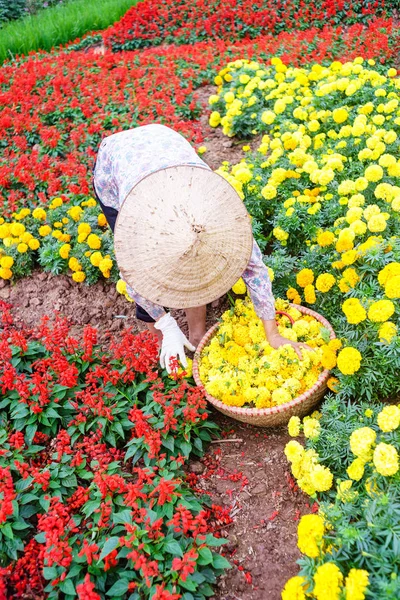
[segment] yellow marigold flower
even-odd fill
[[[397,327],[395,323],[388,321],[383,323],[380,327],[378,331],[378,335],[380,342],[390,344],[393,339],[397,336]]]
[[[333,233],[329,231],[327,231],[320,233],[317,237],[317,244],[321,247],[326,247],[334,243],[335,239],[335,237]]]
[[[86,238],[91,232],[91,228],[90,224],[86,223],[87,222],[83,222],[79,224],[77,230],[79,236],[85,235]]]
[[[49,206],[50,209],[54,209],[59,207],[63,205],[63,201],[62,198],[58,197],[57,197],[53,199]]]
[[[68,211],[69,216],[76,222],[79,221],[83,213],[83,211],[81,207],[79,206],[72,206]]]
[[[209,124],[210,126],[215,128],[216,127],[220,124],[221,120],[221,116],[219,112],[215,111],[213,111],[210,116],[209,119]]]
[[[395,405],[390,405],[384,407],[378,415],[377,419],[378,425],[382,431],[387,432],[394,431],[399,427],[400,423],[400,408]]]
[[[0,266],[4,269],[11,269],[14,263],[14,261],[13,257],[9,256],[2,256],[0,259]]]
[[[245,283],[243,279],[241,277],[234,285],[232,288],[232,291],[236,294],[241,295],[246,293],[247,292],[247,288]]]
[[[98,250],[101,246],[101,239],[95,234],[90,234],[87,239],[87,243],[90,248],[96,250]]]
[[[98,225],[101,227],[103,227],[107,225],[107,220],[104,214],[103,213],[99,213],[98,218]]]
[[[364,413],[364,414],[367,418],[371,418],[373,415],[374,414],[372,409],[366,409]]]
[[[349,573],[345,580],[345,600],[365,600],[365,592],[368,586],[369,582],[369,575],[368,571],[361,569],[352,568]]]
[[[367,225],[369,230],[374,233],[381,232],[385,230],[387,226],[387,223],[385,218],[383,214],[378,214],[380,215],[373,215],[369,220]]]
[[[306,600],[306,596],[304,590],[306,586],[306,582],[304,578],[300,576],[296,576],[289,579],[286,583],[282,592],[282,600]]]
[[[312,270],[307,268],[305,268],[300,271],[296,276],[296,280],[297,284],[301,287],[304,288],[308,285],[312,284],[314,280],[314,274]]]
[[[392,277],[400,275],[400,263],[394,262],[390,262],[392,263],[388,263],[379,273],[378,276],[378,280],[380,284],[380,285],[385,286],[389,279]]]
[[[331,370],[335,367],[337,362],[335,352],[334,352],[327,346],[323,346],[322,349],[321,363],[324,368],[330,370]]]
[[[273,229],[273,234],[279,241],[284,242],[288,239],[289,235],[286,231],[283,230],[279,227],[277,227]]]
[[[86,276],[84,272],[82,271],[78,271],[73,273],[72,278],[75,282],[83,282],[86,278]]]
[[[316,300],[315,289],[313,285],[307,285],[304,289],[304,294],[305,300],[308,304],[312,304],[316,302]]]
[[[327,385],[329,389],[335,393],[337,393],[338,389],[339,380],[335,377],[330,377],[327,382]]]
[[[300,426],[301,422],[299,417],[295,416],[292,416],[289,421],[288,424],[288,432],[291,437],[297,437],[300,433]]]
[[[364,174],[366,179],[370,182],[376,182],[383,178],[383,170],[381,166],[376,164],[369,165],[366,169]]]
[[[66,259],[69,257],[69,253],[71,249],[71,248],[70,244],[64,244],[60,247],[59,252],[59,256],[60,254],[61,258]]]
[[[44,221],[46,218],[46,212],[44,209],[37,207],[39,208],[35,208],[32,213],[33,218]]]
[[[364,308],[360,302],[357,298],[350,298],[346,300],[342,305],[342,309],[346,316],[348,322],[352,324],[357,324],[363,321],[367,318],[367,314]]]
[[[98,267],[103,258],[101,252],[95,252],[91,255],[90,260],[91,264],[96,267]]]
[[[291,401],[292,399],[291,395],[289,391],[283,388],[277,388],[279,389],[275,389],[272,393],[272,400],[274,404],[278,406],[287,403]]]
[[[82,266],[77,258],[73,257],[72,256],[69,260],[68,264],[69,268],[73,271],[80,271],[82,270]]]
[[[378,473],[384,476],[391,476],[397,473],[399,469],[399,457],[396,449],[393,445],[382,442],[376,446],[374,451],[373,458],[373,462],[376,469]]]
[[[331,288],[332,288],[336,281],[335,277],[332,274],[326,273],[319,275],[316,281],[316,289],[321,292],[324,293],[328,292]]]
[[[261,194],[265,199],[269,200],[275,198],[277,195],[277,190],[275,186],[271,184],[266,184],[261,190]],[[286,239],[288,238],[283,238]]]
[[[358,252],[355,250],[348,250],[342,254],[342,262],[347,266],[352,265],[357,260],[358,256]]]
[[[353,268],[349,268],[344,271],[343,272],[343,277],[350,286],[350,287],[354,288],[359,280],[360,279],[355,269]]]
[[[340,339],[336,338],[333,339],[328,342],[328,346],[332,351],[336,352],[342,347],[342,343]]]
[[[26,253],[28,249],[28,245],[24,243],[19,243],[17,247],[17,251],[20,253]]]
[[[12,275],[12,273],[11,269],[1,267],[0,270],[0,278],[6,280],[7,280],[11,279]]]
[[[333,479],[333,475],[330,470],[326,467],[316,463],[313,467],[310,472],[309,478],[312,485],[316,491],[321,492],[327,491],[332,488]]]
[[[388,280],[385,286],[385,295],[389,298],[400,298],[400,275],[398,275],[393,277]]]
[[[314,586],[313,594],[317,600],[339,600],[343,580],[343,576],[337,565],[331,562],[327,562],[317,567],[314,576],[315,585]]]
[[[9,226],[9,230],[12,236],[15,237],[20,237],[25,231],[25,227],[23,224],[19,223],[13,223]]]
[[[40,243],[38,239],[34,238],[33,238],[29,240],[28,245],[31,250],[36,250],[40,247]]]
[[[45,237],[51,233],[52,229],[49,225],[44,225],[38,228],[40,229],[38,230],[39,234],[41,237]]]
[[[289,288],[286,293],[287,298],[293,302],[295,304],[301,304],[301,298],[299,294],[295,288]]]
[[[317,419],[311,418],[306,418],[303,422],[303,429],[304,435],[306,438],[313,439],[313,440],[318,438],[320,434],[321,427],[320,423]]]
[[[100,262],[98,266],[100,270],[103,274],[108,273],[111,269],[113,265],[113,263],[111,259],[107,257],[104,257]]]
[[[364,474],[365,461],[361,458],[357,457],[349,466],[346,471],[351,480],[357,481],[361,480]]]
[[[332,116],[334,121],[338,124],[340,124],[344,122],[348,119],[348,113],[346,109],[342,107],[343,108],[338,108],[333,110]]]
[[[295,440],[290,440],[286,445],[284,451],[285,455],[290,463],[291,462],[292,462],[300,459],[304,454],[304,448],[300,443]]]
[[[116,285],[116,289],[118,293],[123,294],[123,295],[127,293],[126,283],[124,280],[120,279],[119,279]]]
[[[376,439],[376,432],[369,427],[361,427],[352,432],[350,439],[350,448],[354,455],[361,458],[368,458],[371,448],[374,443]]]
[[[375,302],[370,305],[368,312],[368,317],[371,321],[376,322],[384,322],[388,320],[393,315],[395,311],[395,307],[393,303],[389,300],[384,299]]]
[[[309,514],[301,517],[298,527],[298,547],[302,553],[311,558],[317,558],[321,554],[323,542],[323,537],[325,532],[324,521],[319,515],[313,514]]]
[[[351,375],[358,371],[360,368],[362,356],[358,350],[352,347],[346,347],[340,351],[337,360],[337,365],[339,369],[343,374],[347,375]]]

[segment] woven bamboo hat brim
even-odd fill
[[[221,176],[208,169],[195,166],[184,165],[158,170],[143,178],[130,192],[122,204],[116,223],[114,240],[117,263],[124,279],[137,293],[156,304],[172,308],[186,308],[200,306],[219,298],[230,289],[246,269],[251,255],[253,239],[250,218],[242,201],[232,186]]]

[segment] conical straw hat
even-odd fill
[[[130,192],[122,204],[116,223],[114,240],[117,263],[124,279],[137,293],[156,304],[172,308],[186,308],[200,306],[217,299],[230,289],[246,269],[251,255],[253,239],[250,218],[242,201],[232,186],[221,176],[208,169],[195,166],[185,165],[161,169],[143,178]]]

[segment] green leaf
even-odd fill
[[[119,537],[113,536],[106,540],[106,541],[101,552],[99,560],[103,559],[115,549],[119,546]]]
[[[124,524],[127,523],[132,524],[132,511],[128,509],[126,509],[119,513],[113,515],[113,523],[116,524],[120,523]]]
[[[106,593],[107,596],[122,596],[128,591],[129,581],[126,579],[122,578],[117,581],[116,582]]]
[[[188,577],[184,582],[180,577],[178,581],[180,586],[190,591],[195,592],[197,589],[197,585]]]
[[[214,568],[219,569],[228,569],[232,568],[228,560],[224,557],[219,554],[215,554],[212,563]]]
[[[9,523],[5,523],[4,525],[0,527],[0,532],[6,537],[10,539],[14,539],[14,536],[13,531],[10,524]]]
[[[64,581],[59,584],[59,588],[64,594],[69,595],[76,596],[76,592],[75,587],[71,579],[65,579]]]
[[[165,551],[175,556],[183,557],[183,553],[182,549],[180,545],[176,540],[172,539],[166,542],[165,541],[164,547],[163,547]]]
[[[213,555],[210,549],[206,547],[201,547],[198,552],[199,554],[198,564],[201,565],[207,565],[211,563],[213,563]]]
[[[181,450],[184,456],[189,456],[192,449],[192,445],[190,443],[183,441],[180,444]]]
[[[23,494],[19,500],[20,504],[26,504],[30,502],[38,500],[38,496],[34,494],[30,493],[26,493],[28,494]]]
[[[44,567],[43,570],[43,575],[46,580],[53,580],[57,578],[58,577],[57,570],[55,567]]]
[[[26,441],[27,445],[30,445],[32,442],[34,437],[37,430],[37,423],[35,423],[27,426],[25,431]]]
[[[206,544],[209,546],[221,546],[227,543],[227,540],[225,540],[220,538],[216,538],[211,534],[207,534],[206,537]]]

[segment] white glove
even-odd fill
[[[179,327],[175,319],[171,315],[170,313],[167,313],[154,324],[154,327],[162,332],[163,336],[162,345],[160,355],[160,364],[162,368],[166,368],[167,372],[171,373],[170,361],[171,357],[177,357],[184,368],[187,366],[187,360],[185,354],[184,347],[191,351],[195,351],[195,347],[188,340]]]

